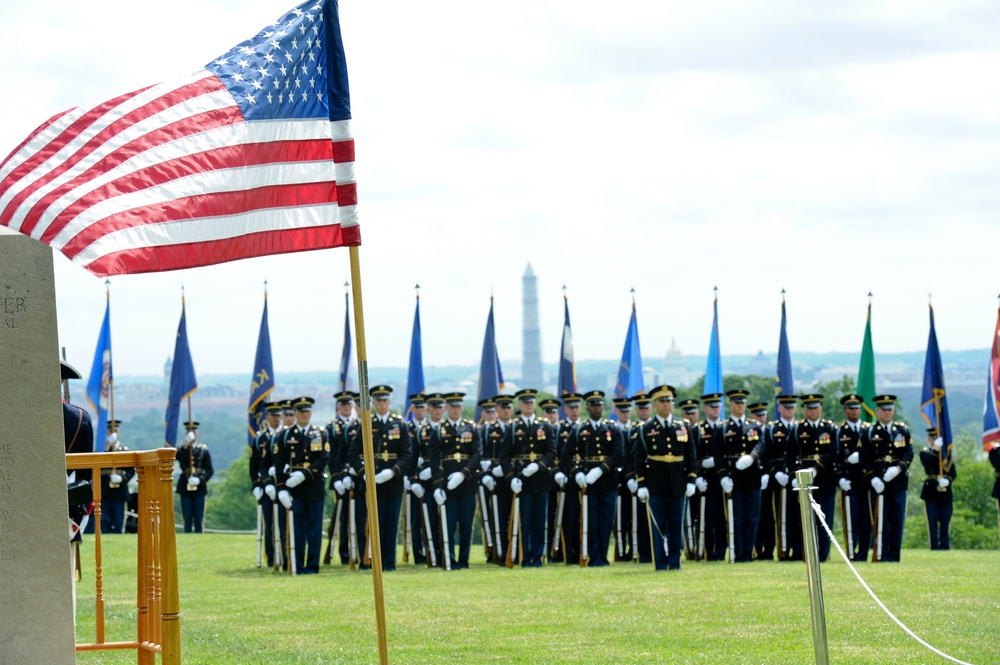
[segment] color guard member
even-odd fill
[[[880,561],[899,562],[905,517],[906,495],[908,484],[908,469],[914,457],[910,430],[905,424],[893,422],[896,396],[884,394],[875,396],[877,421],[867,429],[862,443],[860,459],[866,480],[870,483],[877,495],[883,495],[884,514],[875,518],[882,522],[882,537]],[[874,537],[878,537],[878,521],[873,524]]]

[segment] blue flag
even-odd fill
[[[953,444],[951,432],[941,358],[935,329],[933,308],[930,306],[930,330],[926,355],[922,395],[921,414],[930,427],[936,428],[942,441],[941,458],[943,472],[949,472],[953,466],[952,451]]]
[[[704,384],[704,393],[724,393],[723,386],[721,355],[719,336],[717,296],[713,304],[714,310],[713,323]],[[723,398],[720,410],[720,420],[725,420],[725,401]]]
[[[777,366],[777,370],[775,390],[775,397],[784,394],[794,394],[794,390],[793,370],[791,361],[786,329],[786,308],[784,298],[781,307],[781,320]],[[777,413],[777,398],[775,401],[775,413]]]
[[[94,451],[104,451],[107,432],[108,414],[112,404],[113,376],[112,363],[110,319],[110,296],[108,295],[106,309],[87,386],[87,398],[91,406],[97,414],[97,420],[94,424]]]
[[[558,379],[558,394],[559,398],[569,392],[577,393],[577,385],[571,327],[568,306],[568,300],[564,294],[564,324],[561,345]],[[566,417],[564,409],[560,406],[559,413],[561,420]]]
[[[482,351],[477,401],[490,398],[500,393],[504,384],[495,339],[493,300],[492,296]],[[481,419],[481,409],[477,404],[475,412],[475,418],[478,423]]]
[[[349,389],[349,380],[351,349],[352,342],[351,338],[348,294],[345,292],[345,311],[344,340],[340,364],[339,379],[339,390],[342,391]]]
[[[255,434],[262,426],[265,414],[264,406],[268,395],[275,387],[270,338],[269,333],[267,296],[265,291],[265,300],[250,388],[250,393],[248,409],[248,445],[253,446]]]
[[[192,394],[198,387],[189,346],[186,327],[186,315],[183,296],[182,298],[182,313],[178,327],[172,364],[170,380],[170,386],[165,421],[165,444],[169,447],[175,447],[178,421],[182,402]]]
[[[637,322],[635,302],[633,300],[631,315],[615,388],[614,398],[631,397],[645,392],[642,363]]]
[[[422,361],[422,345],[419,302],[419,294],[416,300],[415,311],[412,332],[407,385],[407,394],[404,413],[406,421],[411,421],[413,417],[411,406],[410,395],[423,394],[426,389]]]

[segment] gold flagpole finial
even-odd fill
[[[872,303],[872,301],[873,295],[871,291],[869,291],[867,295],[869,302],[869,307]]]
[[[109,300],[110,296],[110,279],[106,278],[105,282],[106,288],[106,295]]]
[[[785,291],[784,287],[781,291],[782,298],[782,302],[784,305],[785,301],[786,289]]]
[[[568,300],[567,293],[567,286],[564,284],[562,287],[563,297],[564,295],[564,300]]]
[[[931,305],[932,305],[932,293],[930,292],[928,292],[928,304]]]
[[[264,296],[266,300],[268,293],[268,282],[266,278],[263,283],[264,287]]]
[[[714,297],[714,299],[717,303],[718,295],[718,289],[717,285],[713,287]]]
[[[635,304],[635,291],[634,287],[630,289],[630,293],[632,298],[632,303],[634,307]]]
[[[416,299],[419,300],[420,294],[420,287],[419,283],[416,283],[415,286]]]
[[[348,294],[349,292],[349,287],[350,285],[348,281],[345,281],[344,284],[345,290],[345,294]]]

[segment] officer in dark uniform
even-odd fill
[[[264,405],[265,413],[265,420],[262,427],[256,434],[250,450],[249,471],[253,496],[260,507],[263,524],[263,535],[267,565],[270,569],[274,564],[274,500],[276,496],[275,477],[270,473],[274,467],[272,450],[274,438],[279,431],[282,408],[281,402],[268,402]],[[285,527],[280,520],[286,511],[279,509],[279,529],[283,532]],[[285,543],[285,537],[282,533],[280,543]]]
[[[112,533],[121,534],[124,526],[125,508],[129,498],[128,484],[135,475],[135,469],[131,467],[101,468],[101,482],[102,486],[101,503],[101,533]],[[120,434],[119,429],[121,420],[109,420],[107,424],[107,436],[105,442],[105,452],[127,451],[128,447],[122,446],[119,440]]]
[[[704,528],[699,522],[697,536],[700,540],[702,531],[704,534],[704,557],[710,561],[721,561],[725,559],[725,553],[728,546],[728,525],[723,506],[723,494],[717,472],[723,462],[716,458],[717,451],[721,449],[724,423],[720,420],[722,393],[709,393],[701,396],[701,400],[705,418],[698,423],[698,434],[696,440],[696,452],[698,459],[695,502],[699,521],[702,513],[701,504],[704,503]]]
[[[504,566],[503,554],[506,550],[506,521],[510,513],[509,490],[502,481],[502,471],[499,461],[500,450],[503,437],[503,428],[499,419],[497,399],[503,397],[505,401],[512,399],[508,396],[497,396],[480,400],[479,405],[482,410],[483,422],[478,429],[482,448],[479,481],[485,489],[493,541],[492,562]],[[506,495],[506,503],[501,498]],[[498,469],[499,476],[493,472]]]
[[[562,451],[559,441],[559,409],[562,403],[559,399],[548,398],[539,402],[538,406],[542,412],[542,417],[550,423],[553,429],[553,434],[556,439],[556,455],[552,471],[550,475],[547,508],[545,540],[547,544],[543,557],[551,561],[563,562],[562,552],[556,547],[555,523],[560,486],[555,474],[560,473],[560,455]],[[565,473],[562,478],[565,482]]]
[[[449,549],[441,555],[449,557],[451,569],[468,569],[473,524],[478,496],[477,474],[481,472],[480,463],[482,451],[478,430],[474,422],[462,417],[465,393],[453,392],[445,395],[448,414],[431,439],[429,450],[434,500],[438,506],[444,506],[447,519],[444,526],[448,537]],[[458,531],[459,555],[457,560],[453,557],[456,538],[456,526]]]
[[[580,414],[583,395],[573,392],[563,393],[563,409],[566,416],[555,425],[555,436],[557,440],[556,470],[553,474],[553,482],[557,490],[550,494],[550,562],[564,562],[568,565],[579,565],[580,549],[580,498],[575,485],[570,486],[571,470],[580,461],[569,456],[569,442],[576,428],[580,423]],[[560,531],[556,537],[556,524],[560,501],[563,502]]]
[[[697,544],[699,531],[700,503],[696,496],[685,500],[684,531],[684,536],[686,555],[687,560],[697,560]],[[696,452],[699,448],[698,443],[700,432],[698,425],[700,405],[700,400],[693,398],[688,398],[675,403],[675,407],[680,409],[681,419],[683,419],[688,430],[688,435]]]
[[[204,508],[208,482],[214,473],[210,455],[207,446],[198,442],[198,422],[190,421],[185,424],[187,432],[181,446],[177,451],[176,458],[180,471],[175,493],[180,494],[185,533],[202,533]]]
[[[427,541],[434,543],[436,566],[443,566],[440,520],[436,518],[437,510],[433,497],[432,470],[430,464],[430,445],[444,419],[446,402],[442,393],[433,393],[426,396],[427,410],[427,422],[419,428],[416,439],[412,443],[413,450],[411,466],[411,478],[410,491],[420,502],[419,510],[423,528],[427,530],[424,520],[423,511],[427,507],[427,520],[430,525],[430,533],[426,534]]]
[[[546,524],[549,475],[554,463],[557,445],[553,430],[548,421],[536,418],[535,409],[537,390],[528,388],[516,392],[520,414],[506,430],[501,449],[500,462],[505,482],[514,494],[519,496],[520,512],[520,529],[523,551],[518,553],[522,562],[522,567],[541,567]]]
[[[950,535],[949,531],[953,505],[952,483],[955,479],[957,473],[953,459],[945,469],[942,459],[942,448],[944,443],[936,428],[928,428],[928,445],[920,453],[920,460],[926,474],[921,493],[921,498],[925,503],[925,512],[928,523],[930,550],[950,550]]]
[[[896,396],[885,394],[875,397],[877,421],[866,430],[861,445],[860,461],[865,477],[877,495],[884,495],[884,514],[879,518],[882,522],[882,538],[881,561],[899,562],[904,527],[908,468],[914,457],[910,430],[905,424],[893,422]],[[876,520],[873,524],[874,537],[878,537]]]
[[[756,421],[761,426],[762,430],[766,427],[768,420],[767,421],[768,411],[768,404],[765,402],[759,402],[748,405],[747,410],[750,415],[750,418]]]
[[[853,560],[866,561],[872,538],[870,484],[865,480],[863,470],[860,464],[860,446],[863,434],[870,425],[860,419],[864,399],[859,394],[852,393],[842,397],[840,401],[843,406],[846,421],[838,428],[839,454],[838,473],[842,504],[846,495],[850,511],[852,547],[853,551],[848,553]],[[842,505],[842,513],[846,512]]]
[[[349,526],[349,510],[348,506],[354,482],[347,459],[349,440],[360,439],[361,435],[360,423],[354,415],[354,392],[344,390],[332,395],[336,401],[336,415],[325,427],[325,433],[330,446],[330,453],[328,461],[328,487],[333,490],[335,503],[330,529],[334,528],[339,520],[339,534],[333,534],[338,542],[338,552],[342,566],[350,563]],[[347,436],[350,429],[352,436]]]
[[[653,388],[650,392],[656,415],[642,424],[637,424],[637,444],[634,449],[634,465],[638,485],[637,496],[642,502],[647,503],[652,522],[652,553],[656,570],[679,570],[682,548],[682,530],[685,499],[694,495],[697,463],[694,441],[689,435],[687,423],[682,419],[673,417],[675,389],[667,384]]]
[[[796,423],[788,443],[786,454],[786,465],[792,478],[792,489],[799,487],[795,472],[802,469],[812,469],[813,497],[820,506],[829,523],[832,519],[837,487],[837,467],[839,455],[838,427],[831,421],[822,417],[822,395],[814,393],[801,396],[804,418]],[[796,510],[788,510],[789,559],[802,561],[803,555],[801,512],[798,508],[798,498],[796,494]],[[820,561],[826,561],[830,550],[830,540],[826,530],[819,525],[817,516],[816,525],[818,532],[818,555]]]
[[[412,484],[417,478],[421,465],[422,460],[419,448],[419,433],[421,428],[429,422],[427,415],[427,397],[423,394],[413,394],[408,397],[410,402],[413,418],[407,422],[413,453],[411,459],[410,470],[404,478],[404,501],[408,502],[411,534],[411,550],[413,554],[413,561],[416,566],[426,563],[426,554],[424,550],[424,534],[421,499],[412,493]]]
[[[680,401],[675,405],[682,410],[681,411],[682,418],[686,421],[689,426],[696,426],[698,422],[700,400],[692,398],[688,398]]]
[[[587,501],[587,565],[594,567],[609,565],[607,554],[614,518],[618,485],[618,472],[624,456],[624,432],[612,421],[603,418],[605,392],[594,390],[584,394],[588,416],[574,431],[569,440],[566,455],[568,459],[574,460],[567,474],[583,492],[582,500]]]
[[[638,393],[630,398],[634,404],[637,418],[635,423],[626,427],[624,440],[625,452],[619,476],[618,500],[621,505],[621,533],[623,541],[623,560],[634,560],[634,548],[638,548],[639,561],[647,563],[652,561],[649,546],[649,527],[645,509],[638,505],[637,498],[638,483],[635,478],[634,455],[634,447],[638,434],[638,428],[653,416],[652,400],[646,393]],[[633,531],[637,537],[637,543],[632,542]],[[636,514],[632,514],[634,503],[636,507]],[[633,527],[632,521],[637,519],[637,524]]]
[[[730,407],[730,416],[722,426],[723,435],[714,458],[721,461],[717,468],[721,488],[727,500],[732,498],[734,547],[732,558],[737,563],[752,562],[760,511],[762,478],[767,476],[762,473],[761,461],[764,457],[765,439],[759,423],[746,417],[748,391],[740,389],[726,391]]]
[[[375,479],[377,487],[377,504],[383,571],[393,571],[396,567],[396,549],[399,515],[403,492],[403,476],[411,470],[413,450],[408,427],[401,417],[389,412],[392,388],[386,385],[375,385],[369,391],[373,402],[372,427]],[[359,479],[356,489],[360,496],[356,504],[358,534],[367,533],[367,510],[364,498],[366,490],[363,447],[360,437],[356,437],[348,453],[349,462]],[[362,549],[362,559],[367,558],[367,553]],[[363,564],[362,569],[369,567]]]
[[[794,426],[794,418],[798,400],[797,396],[785,393],[777,396],[778,408],[778,418],[764,425],[763,432],[765,441],[764,456],[761,463],[763,469],[760,518],[756,543],[756,559],[773,560],[775,548],[782,538],[782,518],[785,522],[785,538],[787,542],[787,511],[797,509],[794,495],[790,495],[787,487],[789,479],[785,463],[787,441]],[[778,553],[779,560],[784,560],[784,553],[780,547]]]
[[[296,572],[300,574],[317,574],[319,570],[322,539],[322,525],[326,492],[325,475],[330,453],[330,445],[323,428],[310,423],[314,399],[310,397],[300,397],[292,400],[296,424],[282,431],[272,446],[272,452],[277,478],[278,499],[286,509],[291,509],[294,529],[295,558]]]

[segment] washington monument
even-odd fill
[[[540,347],[539,313],[538,306],[536,277],[529,262],[522,279],[523,289],[523,325],[522,368],[522,386],[540,389],[542,386],[542,365]]]

